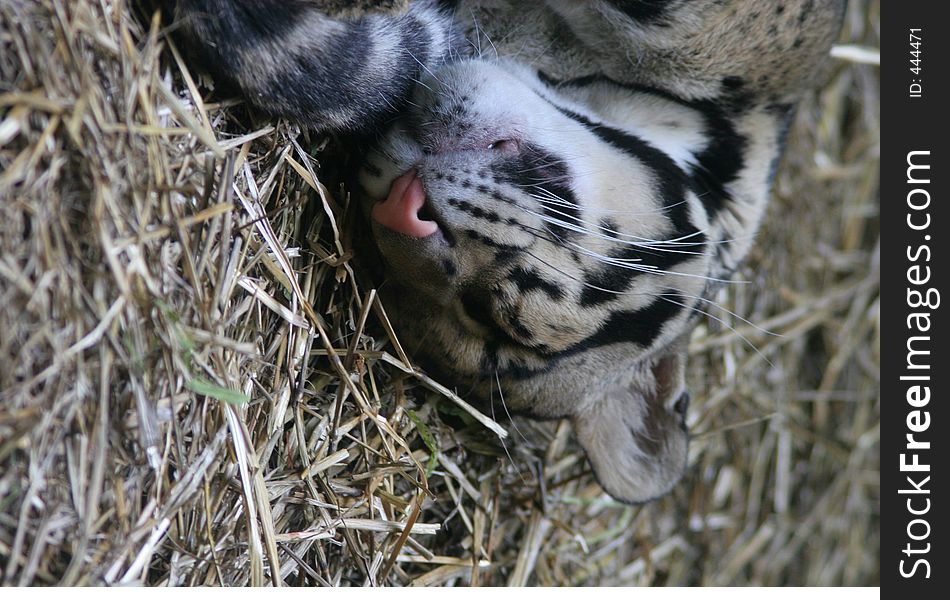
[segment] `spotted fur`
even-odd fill
[[[378,137],[358,176],[367,212],[388,193],[394,179],[414,169],[424,186],[426,217],[439,225],[437,234],[417,239],[374,224],[375,240],[386,263],[387,280],[382,289],[401,336],[421,364],[463,392],[537,418],[569,417],[603,487],[618,499],[638,503],[667,493],[680,477],[686,460],[685,339],[717,287],[740,265],[758,228],[793,107],[835,37],[843,11],[843,0],[549,0],[534,2],[483,0],[373,2],[374,12],[330,0],[195,0],[176,3],[194,48],[258,108],[321,130],[374,132]]]

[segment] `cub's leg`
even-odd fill
[[[846,0],[624,0],[545,0],[546,4],[563,18],[577,38],[596,54],[604,75],[629,83],[640,83],[665,90],[687,100],[730,98],[738,93],[753,103],[786,103],[793,101],[814,75],[815,69],[837,35],[844,13]]]
[[[184,29],[187,44],[215,75],[235,86],[248,101],[266,114],[287,118],[316,130],[369,131],[399,111],[420,74],[433,69],[453,55],[460,41],[451,21],[432,1],[381,1],[356,3],[319,0],[180,0],[171,3]],[[366,5],[390,5],[390,9],[365,12]]]

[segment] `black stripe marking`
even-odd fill
[[[668,210],[668,214],[678,235],[684,235],[696,230],[689,222],[688,207],[685,202],[684,185],[688,178],[685,172],[666,154],[638,136],[604,124],[595,122],[585,116],[552,103],[553,106],[563,114],[583,125],[605,142],[637,159],[647,168],[653,171],[658,181],[661,196]]]
[[[508,276],[516,285],[521,292],[525,294],[535,290],[539,290],[546,294],[553,301],[559,301],[564,299],[565,295],[564,289],[560,286],[543,278],[533,269],[518,267],[511,271]]]
[[[457,268],[455,263],[449,259],[445,259],[442,263],[443,269],[448,276],[451,277],[455,276],[457,273]]]
[[[484,352],[480,366],[481,375],[507,377],[516,380],[526,380],[555,369],[559,360],[590,350],[614,344],[633,343],[649,349],[661,334],[665,324],[674,318],[688,306],[686,299],[674,290],[667,290],[642,310],[613,312],[597,331],[585,340],[561,352],[551,352],[543,348],[530,348],[513,340],[494,323],[494,319],[489,316],[488,320],[496,326],[491,329],[500,335],[484,341]],[[503,369],[500,364],[499,353],[504,343],[531,353],[544,360],[544,366],[538,368],[528,367],[520,361],[509,361]],[[453,375],[452,379],[458,379],[458,374],[449,374],[437,361],[421,356],[422,366],[431,374]],[[479,301],[473,298],[468,301],[473,304],[473,312],[478,312]],[[485,318],[484,313],[480,313],[479,318]]]
[[[635,343],[645,348],[650,347],[660,335],[664,326],[668,322],[683,310],[683,305],[687,304],[686,299],[674,290],[667,290],[645,308],[633,311],[620,311],[612,313],[595,334],[566,351],[562,355],[571,355],[595,348],[620,343]]]
[[[644,166],[654,172],[660,189],[660,195],[673,226],[672,238],[686,238],[697,245],[688,247],[697,251],[705,241],[705,236],[689,221],[689,212],[685,194],[685,184],[691,181],[684,171],[666,154],[637,136],[601,123],[597,123],[580,114],[553,104],[564,115],[580,123],[604,141],[639,160]],[[586,273],[580,301],[582,306],[588,307],[605,303],[628,289],[634,278],[649,271],[632,268],[605,265]],[[681,252],[665,252],[659,249],[650,250],[633,246],[625,246],[608,254],[612,258],[631,261],[660,270],[666,271],[692,257],[694,255]]]
[[[190,25],[202,30],[206,29],[220,35],[229,48],[237,50],[253,47],[259,43],[282,39],[293,30],[308,7],[303,2],[288,2],[284,0],[262,0],[255,2],[224,2],[220,0],[192,0],[181,5],[190,19],[195,19]]]
[[[690,102],[668,91],[658,88],[641,84],[622,82],[598,73],[567,79],[557,79],[539,70],[537,73],[540,80],[546,85],[553,88],[564,87],[585,87],[595,84],[607,84],[633,92],[653,95],[686,106],[690,106]]]
[[[732,198],[725,187],[736,180],[745,163],[744,155],[749,141],[736,130],[732,117],[748,110],[755,98],[746,90],[745,81],[740,77],[727,77],[722,80],[723,97],[719,100],[685,100],[665,90],[644,85],[624,83],[602,75],[596,74],[565,80],[558,80],[538,71],[539,80],[551,87],[584,87],[595,84],[606,84],[633,92],[657,96],[696,111],[702,116],[704,123],[704,135],[711,141],[696,157],[696,167],[691,174],[690,188],[696,193],[712,220]]]
[[[707,146],[696,156],[697,164],[692,173],[691,187],[706,209],[707,214],[713,219],[733,198],[725,187],[736,180],[745,163],[744,156],[748,143],[745,137],[737,132],[733,123],[721,110],[708,110],[703,112],[705,127],[704,135],[710,140]]]
[[[446,200],[449,205],[476,218],[485,220],[491,223],[497,223],[501,221],[501,217],[495,212],[486,210],[469,202],[453,198]]]
[[[460,295],[460,299],[465,312],[470,318],[484,327],[492,331],[498,330],[499,328],[493,317],[489,308],[490,301],[485,290],[470,290],[464,292]]]
[[[518,253],[525,249],[522,247],[498,242],[491,238],[475,230],[470,229],[466,229],[462,231],[469,239],[483,244],[496,250],[509,252]]]
[[[532,332],[521,322],[519,314],[514,307],[509,306],[504,309],[504,318],[506,323],[517,336],[525,343],[530,342],[534,336]],[[545,347],[537,347],[537,351],[545,352]]]
[[[636,268],[627,268],[608,265],[604,265],[595,270],[585,272],[584,284],[580,301],[581,305],[587,307],[599,305],[608,302],[629,289],[631,283],[636,277],[656,271],[670,272],[674,267],[696,256],[686,252],[665,252],[661,250],[648,250],[641,248],[628,246],[608,253],[608,257],[628,261],[637,261],[633,266],[643,266],[643,270]],[[688,241],[701,245],[706,239],[705,235],[697,231]],[[688,246],[692,249],[697,249],[701,246]]]
[[[491,299],[488,291],[481,289],[473,288],[461,293],[460,298],[465,313],[474,321],[487,330],[489,339],[485,340],[486,350],[486,357],[492,369],[497,368],[497,350],[504,344],[524,349],[529,349],[523,341],[513,338],[498,320],[491,310]],[[505,315],[506,324],[524,341],[530,340],[533,336],[529,329],[522,324],[513,310],[509,308]]]
[[[329,20],[305,1],[262,0],[254,2],[229,2],[222,0],[195,0],[181,4],[192,25],[188,43],[221,83],[237,88],[257,108],[272,116],[285,117],[314,129],[334,128],[359,133],[368,133],[402,110],[424,64],[432,64],[436,52],[427,25],[411,14],[394,17],[372,16],[344,22],[342,33],[335,30],[341,22]],[[383,29],[398,34],[399,55],[392,68],[368,81],[353,79],[353,73],[367,73],[366,65],[375,62],[381,49],[374,43]],[[275,42],[285,38],[306,18],[313,19],[314,35],[295,46],[283,46],[275,52]],[[266,53],[270,61],[280,62],[261,78],[259,59]],[[374,94],[365,94],[367,88],[374,89]],[[332,55],[333,61],[322,60]]]
[[[614,220],[607,218],[600,220],[599,226],[603,234],[610,236],[611,238],[618,239],[619,235],[620,226]]]
[[[669,9],[677,3],[673,0],[614,0],[609,2],[618,10],[641,25],[669,26]]]

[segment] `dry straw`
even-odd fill
[[[828,84],[801,105],[758,247],[740,276],[749,283],[728,286],[692,340],[690,427],[694,435],[687,478],[669,497],[641,508],[619,505],[602,494],[566,423],[540,423],[474,413],[453,391],[415,371],[386,320],[384,307],[359,274],[352,247],[357,211],[341,189],[324,187],[320,162],[334,162],[333,144],[286,124],[264,121],[190,71],[152,14],[122,0],[4,0],[0,5],[0,579],[4,584],[321,585],[875,584],[878,580],[879,467],[878,70],[874,63],[879,3],[853,0]]]

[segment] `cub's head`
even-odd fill
[[[694,306],[703,293],[711,266],[705,213],[686,176],[691,130],[702,130],[681,107],[643,106],[644,113],[661,112],[666,118],[631,127],[621,114],[639,107],[604,105],[601,115],[616,112],[624,127],[613,125],[583,107],[597,105],[596,90],[582,103],[538,78],[537,74],[513,63],[473,60],[444,66],[421,80],[406,116],[394,125],[368,156],[359,179],[387,278],[380,288],[398,332],[411,354],[427,369],[464,394],[505,403],[511,410],[541,418],[570,417],[603,486],[615,497],[630,502],[645,501],[667,492],[679,478],[685,463],[687,443],[684,421],[688,397],[683,387],[684,343]]]

